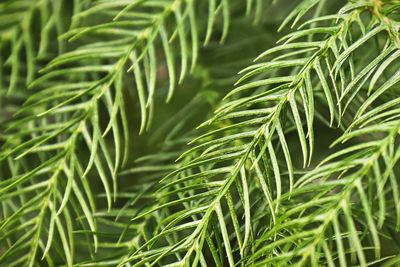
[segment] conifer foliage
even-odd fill
[[[390,266],[400,265],[400,149],[400,32],[400,0],[201,0],[0,0],[0,266],[369,266],[375,264]]]

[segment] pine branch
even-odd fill
[[[399,229],[400,223],[400,210],[397,200],[399,196],[399,186],[396,178],[398,170],[397,165],[399,158],[399,153],[396,149],[396,143],[398,138],[399,124],[396,114],[398,109],[390,110],[400,102],[398,98],[374,108],[354,122],[351,127],[361,126],[366,122],[370,122],[368,126],[344,134],[334,143],[347,142],[354,139],[363,139],[368,141],[342,149],[323,160],[319,166],[306,174],[297,181],[293,193],[286,195],[287,204],[284,213],[271,230],[265,232],[255,243],[253,248],[256,252],[247,260],[258,267],[267,264],[280,264],[287,263],[302,265],[310,262],[316,264],[321,261],[330,266],[335,266],[337,257],[341,266],[347,266],[349,259],[348,254],[357,255],[358,262],[362,267],[367,265],[366,251],[375,249],[375,258],[381,262],[387,258],[381,258],[381,227]],[[370,239],[373,246],[368,248],[363,245],[364,239]],[[295,241],[292,247],[284,247],[280,245],[286,243]],[[287,235],[292,232],[299,235]],[[269,253],[276,251],[274,256]],[[391,198],[395,201],[386,201]],[[331,249],[336,246],[335,252]],[[314,257],[318,254],[319,258]]]
[[[8,130],[0,132],[0,263],[12,266],[100,265],[225,266],[333,266],[395,264],[400,260],[393,255],[399,250],[400,213],[398,176],[399,106],[397,87],[400,80],[398,59],[400,44],[397,17],[400,6],[397,0],[382,1],[366,0],[336,2],[321,0],[299,0],[296,7],[284,17],[278,31],[290,30],[276,45],[262,53],[249,65],[249,57],[276,37],[270,32],[291,1],[273,1],[277,6],[266,12],[269,1],[166,0],[32,1],[18,0],[0,3],[0,62],[6,62],[0,68],[0,97],[5,105],[1,115],[0,127]],[[247,66],[239,73],[243,75],[218,105],[216,100],[231,84],[238,66]],[[209,119],[201,125],[202,134],[190,131],[200,117]],[[260,27],[252,26],[241,17],[244,13],[256,23],[265,22]],[[136,126],[142,136],[138,137],[130,131]],[[137,160],[129,165],[129,158],[144,155]],[[189,102],[180,112],[178,103]],[[190,149],[185,152],[184,144],[190,140]],[[22,90],[28,82],[32,90]],[[132,140],[138,143],[132,152]],[[37,76],[36,71],[48,63]]]
[[[121,236],[110,241],[116,244],[114,251],[108,244],[99,243],[99,248],[103,249],[102,255],[109,255],[101,263],[113,266],[129,255],[129,251],[134,251],[144,242],[148,241],[157,225],[162,225],[161,219],[168,216],[169,211],[165,209],[161,214],[156,213],[139,224],[135,222],[131,223],[125,220],[138,215],[144,210],[153,208],[165,204],[174,199],[176,194],[183,198],[180,187],[176,185],[173,191],[166,197],[161,198],[162,194],[154,193],[159,186],[158,179],[182,165],[173,161],[186,150],[184,145],[192,139],[195,133],[190,132],[190,139],[186,131],[194,126],[194,122],[199,120],[199,116],[203,119],[213,108],[204,105],[205,100],[215,106],[215,101],[220,98],[220,93],[225,87],[230,85],[234,81],[218,78],[228,74],[237,73],[244,61],[248,64],[249,58],[246,53],[240,53],[244,47],[248,47],[257,43],[264,44],[270,40],[268,34],[261,38],[231,40],[222,50],[218,50],[207,56],[202,53],[199,64],[201,65],[196,68],[202,71],[194,75],[204,81],[200,84],[206,83],[196,96],[177,113],[172,116],[160,126],[154,125],[155,130],[149,141],[153,144],[161,143],[161,147],[156,154],[147,155],[135,161],[135,167],[123,170],[119,174],[119,179],[122,184],[134,180],[135,184],[126,189],[123,185],[118,193],[117,197],[125,203],[121,208],[114,208],[110,211],[104,210],[96,212],[97,220],[101,219],[98,225],[98,229],[104,229],[103,223],[112,228],[98,238],[104,239],[109,234],[115,234],[122,230]],[[235,65],[233,59],[224,57],[227,50],[245,60],[239,59]],[[240,18],[239,22],[233,21],[232,31],[238,31],[237,27],[243,28]],[[178,236],[172,239],[167,238],[170,245],[176,243]],[[85,261],[85,264],[96,262],[96,264],[101,264],[97,261]],[[247,54],[251,55],[255,53],[249,50]],[[252,36],[252,32],[247,32],[248,36]],[[211,65],[207,62],[219,62]],[[211,78],[210,73],[217,77]],[[194,81],[195,86],[200,81]],[[131,199],[125,202],[126,197]],[[217,44],[212,45],[217,48]],[[102,194],[103,199],[106,194]]]
[[[32,218],[33,223],[21,230],[27,232],[26,238],[33,238],[29,258],[29,266],[36,264],[36,256],[40,246],[45,259],[52,244],[55,232],[62,241],[65,261],[70,265],[74,262],[72,232],[76,226],[70,222],[70,213],[84,217],[87,223],[80,222],[80,227],[86,232],[97,233],[96,221],[92,214],[96,211],[94,198],[87,180],[91,169],[95,169],[104,187],[109,211],[117,196],[117,186],[116,175],[121,163],[122,152],[125,161],[127,160],[129,135],[123,97],[123,85],[131,78],[124,73],[127,69],[133,71],[142,113],[142,121],[141,132],[150,125],[146,115],[152,108],[153,96],[156,85],[157,66],[160,61],[155,51],[157,38],[163,47],[170,78],[169,101],[175,88],[175,53],[180,53],[181,60],[180,84],[186,74],[189,57],[188,50],[188,38],[185,27],[189,26],[191,36],[192,70],[196,63],[199,45],[197,20],[193,1],[184,2],[178,1],[120,1],[116,2],[98,1],[94,6],[75,15],[74,21],[91,16],[102,18],[114,18],[113,22],[73,29],[63,36],[74,39],[92,36],[101,41],[95,43],[83,44],[73,51],[64,53],[50,62],[46,68],[42,70],[43,75],[30,84],[31,88],[39,89],[18,112],[19,118],[12,121],[7,129],[15,137],[7,141],[0,156],[3,161],[12,157],[17,160],[16,165],[9,163],[9,178],[0,183],[0,192],[4,196],[5,209],[10,210],[10,215],[6,215],[0,227],[5,231],[17,223],[21,215],[35,214]],[[218,13],[222,11],[223,25],[221,41],[226,38],[229,27],[229,8],[227,0],[220,2],[218,6],[211,6],[216,2],[211,0],[206,42],[210,40]],[[21,206],[11,204],[15,198],[14,192],[26,191],[26,195],[33,193],[39,189],[33,185],[39,182],[45,190],[35,203],[25,202],[24,198],[15,201]],[[14,243],[2,257],[2,261],[10,259],[10,255],[23,248],[20,243],[9,240]],[[28,157],[39,163],[33,169],[27,166],[20,167]],[[105,110],[108,117],[108,125],[104,127],[100,118],[100,110]],[[113,153],[106,143],[111,131],[114,144]],[[82,147],[82,140],[90,152],[89,158],[85,159]],[[171,44],[175,38],[179,41],[178,50],[173,49]],[[95,250],[98,246],[97,234],[93,234]],[[118,41],[110,40],[109,36],[119,36]],[[171,19],[175,20],[174,26],[167,26]],[[123,133],[123,143],[121,137],[121,124]],[[111,176],[112,187],[110,187],[109,176]],[[145,93],[147,87],[147,100]]]
[[[287,213],[279,214],[287,208],[280,206],[283,193],[286,199],[297,193],[293,190],[294,170],[287,139],[288,131],[292,127],[297,131],[303,155],[303,167],[307,166],[312,158],[314,139],[313,126],[316,115],[315,96],[322,97],[329,108],[330,118],[328,125],[333,126],[336,119],[338,125],[342,125],[342,115],[360,88],[358,83],[365,75],[365,68],[356,77],[354,67],[358,62],[353,56],[378,34],[387,30],[387,43],[397,39],[390,33],[392,25],[372,11],[375,3],[361,1],[355,4],[348,4],[339,11],[338,15],[317,17],[300,27],[312,25],[309,29],[302,29],[289,34],[281,40],[286,42],[262,54],[259,58],[290,49],[294,51],[265,63],[257,64],[246,69],[248,73],[239,82],[258,74],[269,78],[249,82],[232,90],[226,98],[238,97],[231,100],[217,110],[216,114],[209,124],[227,120],[234,121],[227,126],[220,127],[196,139],[205,141],[185,153],[181,158],[189,157],[196,158],[168,176],[163,181],[176,177],[162,188],[168,194],[171,186],[180,184],[187,189],[188,196],[175,202],[170,202],[168,206],[157,207],[133,219],[138,220],[153,212],[174,206],[183,214],[171,224],[165,224],[163,228],[128,259],[140,265],[148,261],[154,264],[168,255],[183,254],[180,260],[173,264],[180,265],[187,264],[196,265],[202,261],[204,251],[209,250],[213,255],[215,264],[219,265],[224,262],[221,249],[226,250],[227,261],[231,266],[235,265],[235,252],[244,258],[250,241],[252,220],[258,215],[251,215],[252,209],[250,196],[254,193],[248,183],[252,179],[256,179],[263,192],[268,208],[272,230],[267,232],[268,226],[263,225],[267,236],[272,238],[281,233],[274,230],[276,228],[286,232],[289,226],[280,222],[281,215],[284,219]],[[302,255],[299,264],[306,263],[310,258],[315,265],[320,261],[312,256],[318,244],[318,252],[322,246],[320,242],[326,242],[322,234],[318,234],[311,250],[304,251],[298,245],[282,256],[272,257],[272,252],[292,241],[315,235],[315,230],[288,237],[269,244],[262,249],[257,244],[251,260],[261,255],[266,258],[260,266],[273,262],[281,264]],[[346,205],[343,210],[348,220],[352,243],[356,245],[357,254],[361,264],[366,264],[358,237],[353,224],[351,212]],[[166,246],[160,251],[155,244],[171,233],[177,234],[189,228],[193,230],[181,235],[180,242],[172,246]],[[385,50],[370,64],[375,65],[388,56],[389,52]],[[357,91],[349,98],[343,112],[341,102],[352,89]],[[278,151],[277,147],[282,150],[286,174],[282,169],[282,162],[277,158]],[[240,197],[240,209],[231,205],[230,199]],[[365,10],[372,13],[369,21],[365,22],[361,17]],[[357,24],[362,30],[358,35],[348,30]],[[362,105],[359,113],[364,111],[375,98],[373,97]],[[196,210],[196,219],[189,224],[187,220],[192,216],[191,209]],[[185,212],[180,208],[182,203],[186,203],[192,207]],[[306,118],[305,123],[307,134],[303,129],[303,123],[299,109]],[[244,217],[243,228],[237,224],[237,218]],[[300,42],[295,40],[307,37],[312,42]],[[230,217],[233,223],[229,229],[225,222]],[[195,184],[199,186],[199,190],[189,191]],[[211,230],[213,238],[205,240]],[[348,74],[344,72],[346,64],[350,70]],[[395,75],[389,86],[397,82]],[[216,219],[218,231],[212,223]],[[293,68],[289,74],[284,68]],[[326,258],[329,264],[334,263],[330,258]],[[318,230],[325,231],[325,226],[321,226]],[[367,60],[374,56],[368,56],[363,59]],[[282,192],[282,188],[286,188],[288,192]],[[286,245],[284,251],[291,249]],[[309,222],[307,216],[303,222]],[[330,255],[326,249],[324,255]],[[141,253],[145,248],[152,247]],[[340,40],[341,46],[336,46]],[[338,203],[344,203],[342,198]],[[233,241],[236,247],[231,247]],[[349,182],[345,180],[338,183]]]
[[[43,67],[42,61],[54,55],[57,51],[61,53],[65,50],[65,45],[62,40],[58,41],[55,49],[50,39],[55,37],[52,31],[56,31],[57,35],[63,34],[66,29],[65,17],[67,16],[68,8],[64,2],[59,0],[55,1],[39,1],[35,0],[31,1],[18,0],[16,1],[6,1],[0,4],[0,42],[1,52],[0,62],[2,62],[2,67],[0,71],[0,87],[1,91],[6,90],[8,95],[13,95],[16,89],[21,90],[34,80],[38,69]],[[79,10],[84,3],[76,6],[75,13]]]

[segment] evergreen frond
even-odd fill
[[[37,72],[46,62],[51,57],[58,53],[62,53],[65,49],[65,45],[64,41],[60,40],[54,44],[51,40],[64,33],[67,29],[68,25],[65,21],[72,11],[69,4],[65,1],[58,0],[54,1],[42,1],[34,0],[30,1],[18,0],[3,1],[0,5],[0,60],[2,67],[0,73],[0,88],[3,94],[13,95],[15,89],[22,90],[37,77]],[[77,11],[86,4],[82,1],[82,3],[77,5],[74,11]],[[39,35],[34,34],[39,31]]]
[[[181,185],[187,196],[169,204],[177,207],[180,216],[164,224],[161,230],[130,257],[131,261],[139,261],[143,257],[154,263],[169,255],[181,254],[175,265],[197,265],[204,257],[203,252],[208,249],[213,255],[216,266],[224,263],[224,257],[230,266],[236,265],[235,258],[247,258],[246,253],[251,253],[250,263],[262,256],[259,266],[282,264],[307,264],[310,258],[313,265],[321,261],[311,255],[327,255],[323,262],[334,264],[328,245],[325,236],[317,231],[325,231],[326,224],[315,230],[306,231],[302,228],[291,231],[289,226],[306,228],[317,221],[329,217],[329,224],[335,217],[318,209],[314,214],[299,216],[304,213],[309,214],[308,210],[314,210],[314,206],[307,207],[316,198],[302,199],[295,203],[293,212],[281,202],[296,196],[298,190],[294,183],[294,167],[287,139],[290,134],[297,132],[299,145],[303,156],[303,168],[311,163],[314,147],[314,122],[327,114],[316,114],[320,108],[313,103],[321,102],[328,107],[329,117],[325,122],[331,127],[335,124],[344,128],[350,122],[343,115],[349,104],[368,78],[367,74],[397,49],[397,34],[390,20],[374,10],[374,3],[359,4],[348,4],[339,11],[338,15],[317,17],[303,24],[300,28],[281,39],[282,44],[261,54],[257,60],[280,52],[279,56],[251,66],[244,70],[246,74],[237,82],[243,84],[230,92],[227,96],[228,101],[217,110],[215,116],[206,124],[216,124],[217,128],[194,140],[202,142],[183,154],[181,158],[194,157],[164,179],[165,196],[169,195],[172,186]],[[366,265],[365,259],[349,206],[342,203],[351,199],[349,195],[339,201],[349,225],[344,231],[351,241],[349,248],[355,247],[360,265]],[[374,44],[383,51],[376,55],[366,55],[361,59],[368,62],[369,58],[375,58],[368,66],[360,70],[354,67],[365,64],[355,59],[356,54],[364,52],[366,44],[370,44],[375,36],[384,32],[386,37],[382,44]],[[399,81],[396,74],[361,105],[356,118],[381,94]],[[180,242],[160,250],[153,247],[167,236],[180,233]],[[329,193],[335,184],[342,192],[349,180],[343,179],[318,188],[324,193]],[[255,191],[260,191],[259,198],[264,198],[262,218],[250,200],[255,198]],[[317,207],[326,201],[335,208],[333,197],[329,195],[316,202]],[[148,214],[165,208],[161,206],[135,217],[134,221],[141,219]],[[265,219],[260,231],[251,227],[260,218]],[[367,210],[368,228],[372,231],[372,214]],[[292,214],[299,217],[298,223],[294,217],[286,225],[284,221]],[[335,164],[333,168],[343,175],[343,170]],[[379,239],[375,231],[373,237],[377,246]],[[304,239],[305,247],[294,241]],[[363,209],[369,209],[366,198],[363,204]],[[257,80],[242,83],[257,75]],[[298,209],[298,203],[304,203],[304,209]],[[239,227],[238,218],[243,218],[242,227]],[[152,250],[140,252],[150,245]],[[238,199],[238,208],[231,199]],[[297,254],[302,258],[297,263]],[[264,235],[256,236],[264,230]],[[342,107],[345,98],[348,102]],[[310,242],[313,248],[306,247]],[[284,156],[278,159],[278,153]],[[195,217],[191,210],[196,210]],[[309,235],[314,241],[308,240]],[[293,241],[293,247],[288,246]],[[282,229],[283,233],[275,229]]]
[[[284,208],[285,212],[271,229],[262,233],[255,243],[253,248],[256,252],[247,259],[252,265],[261,266],[268,264],[281,264],[291,262],[301,265],[322,263],[329,266],[335,266],[335,260],[339,260],[340,266],[347,266],[349,257],[353,258],[357,257],[361,266],[367,265],[367,255],[374,254],[377,259],[381,259],[382,241],[390,236],[399,229],[400,221],[400,211],[397,199],[399,199],[399,188],[397,178],[398,172],[397,163],[399,159],[399,153],[397,149],[399,125],[397,108],[387,112],[399,102],[397,98],[376,107],[367,113],[363,114],[362,119],[355,120],[349,129],[357,127],[357,130],[348,130],[334,143],[349,142],[354,139],[367,140],[363,143],[349,146],[340,150],[323,160],[317,167],[300,178],[296,183],[292,194],[286,194]],[[366,239],[372,246],[370,247],[362,246]],[[293,242],[292,246],[280,246],[286,242]],[[277,251],[277,255],[272,255],[272,251]],[[304,205],[298,205],[299,201]]]
[[[393,266],[399,263],[400,200],[399,189],[400,99],[398,95],[400,78],[400,2],[396,0],[266,0],[117,0],[55,0],[5,0],[0,3],[0,216],[0,266],[354,266]]]
[[[161,46],[164,51],[170,86],[167,101],[171,98],[175,85],[176,53],[181,57],[179,84],[183,81],[188,68],[188,59],[192,57],[192,69],[197,59],[199,42],[198,31],[199,20],[196,16],[194,0],[184,3],[177,1],[117,1],[97,1],[91,7],[74,14],[73,21],[93,20],[97,24],[73,28],[59,38],[80,39],[78,47],[55,58],[42,71],[42,75],[31,83],[29,87],[36,91],[17,112],[17,118],[10,121],[7,128],[10,137],[3,146],[0,159],[8,162],[8,169],[3,174],[8,177],[1,182],[1,193],[8,209],[1,226],[2,232],[12,228],[18,223],[22,215],[30,217],[32,222],[20,231],[27,232],[25,238],[33,238],[29,255],[30,266],[35,265],[38,248],[43,251],[43,257],[47,256],[55,234],[60,236],[66,262],[71,265],[73,261],[73,246],[71,212],[86,219],[79,227],[87,231],[98,232],[93,214],[96,210],[94,198],[88,180],[91,170],[95,169],[99,179],[103,185],[109,211],[117,196],[117,173],[123,160],[127,160],[129,148],[129,136],[124,98],[126,83],[135,83],[142,114],[141,132],[151,124],[147,117],[151,111],[158,70],[157,65],[163,60],[156,53],[156,47]],[[217,17],[223,16],[222,41],[226,38],[229,27],[229,8],[227,0],[220,2],[218,7],[211,1],[205,44],[210,40]],[[25,203],[25,198],[39,189],[31,184],[41,183],[42,193],[34,201]],[[4,253],[4,258],[23,247],[17,242]],[[15,194],[23,188],[23,199],[18,200]],[[24,166],[27,160],[34,162],[35,167]],[[98,238],[93,235],[95,251],[98,246]],[[81,4],[76,2],[73,10],[77,11]],[[201,4],[196,8],[200,10],[209,6]],[[190,35],[186,32],[185,25],[189,25]],[[97,38],[98,42],[92,43],[90,38]],[[108,144],[109,140],[114,143],[113,149]],[[47,245],[41,238],[46,235]],[[190,43],[191,56],[187,52]],[[107,116],[106,122],[100,116]],[[96,20],[111,22],[104,23]]]

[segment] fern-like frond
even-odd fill
[[[274,226],[269,230],[262,233],[253,246],[255,253],[249,257],[248,261],[257,266],[295,263],[299,265],[316,264],[348,266],[350,260],[353,264],[355,258],[361,266],[366,266],[372,254],[381,261],[385,260],[381,255],[381,243],[387,236],[394,238],[393,233],[399,229],[400,225],[399,186],[397,180],[398,172],[399,150],[397,150],[399,126],[399,111],[398,106],[400,99],[396,99],[377,106],[354,121],[350,128],[358,128],[354,130],[349,130],[336,140],[335,144],[351,142],[357,140],[366,140],[362,143],[349,146],[340,150],[324,159],[317,168],[307,173],[296,182],[295,189],[292,194],[287,194],[283,205],[285,211]],[[366,242],[372,246],[364,246]],[[297,205],[301,201],[302,205]]]
[[[70,6],[67,1],[58,0],[56,1],[37,1],[11,0],[9,1],[3,1],[0,5],[0,62],[1,66],[0,73],[0,89],[9,95],[16,89],[25,89],[27,84],[31,83],[37,76],[37,71],[42,68],[49,58],[65,50],[65,42],[61,39],[55,44],[50,40],[66,32],[68,26],[65,19],[69,14],[69,12],[77,12],[85,3],[75,5],[75,10],[70,10]]]
[[[76,48],[57,57],[41,70],[43,74],[30,84],[30,88],[36,91],[18,112],[17,117],[9,122],[6,136],[12,136],[3,146],[1,158],[4,163],[3,177],[9,177],[0,182],[5,213],[0,227],[2,232],[7,233],[23,218],[29,217],[29,223],[7,239],[9,246],[0,261],[10,261],[15,253],[26,248],[26,243],[21,243],[12,239],[24,233],[24,239],[33,239],[27,256],[31,266],[37,263],[38,251],[42,251],[42,257],[51,260],[48,255],[50,248],[64,252],[59,255],[70,266],[74,261],[74,245],[73,230],[92,236],[95,250],[99,247],[97,224],[95,216],[97,210],[91,186],[92,179],[99,179],[103,186],[107,202],[107,207],[111,212],[112,202],[117,200],[117,172],[128,156],[130,136],[127,115],[134,111],[134,107],[125,107],[124,95],[129,94],[125,88],[130,85],[136,87],[141,111],[141,133],[150,126],[155,88],[163,85],[163,72],[168,72],[169,86],[167,101],[171,98],[177,82],[181,83],[189,68],[193,69],[196,63],[200,44],[199,35],[205,33],[205,44],[210,42],[216,27],[222,19],[221,42],[227,37],[230,21],[230,6],[228,1],[210,1],[206,3],[194,1],[97,1],[91,7],[76,13],[72,22],[90,20],[96,24],[73,28],[59,39],[68,38],[78,44]],[[206,22],[198,16],[205,8],[209,12]],[[54,240],[61,241],[63,248],[51,247]],[[27,202],[26,198],[38,192],[41,196]],[[101,41],[92,44],[91,37]],[[77,223],[70,218],[80,217]],[[179,54],[181,62],[175,62]]]
[[[215,116],[205,124],[217,125],[215,129],[194,140],[201,142],[181,156],[185,161],[183,167],[173,172],[163,180],[165,185],[159,190],[167,196],[173,192],[173,187],[180,185],[185,197],[148,211],[136,217],[134,221],[142,219],[147,215],[166,208],[170,208],[178,211],[169,216],[152,239],[141,246],[128,260],[139,265],[148,262],[155,263],[163,259],[173,265],[204,265],[204,253],[210,253],[217,266],[237,264],[235,258],[246,258],[249,254],[249,265],[253,264],[256,257],[261,257],[260,266],[270,263],[277,264],[307,263],[310,258],[312,264],[333,263],[324,244],[317,242],[327,242],[323,237],[307,242],[306,236],[314,236],[317,230],[285,231],[290,226],[299,227],[308,223],[313,216],[303,218],[299,216],[313,205],[313,193],[309,200],[304,200],[304,209],[292,207],[294,212],[288,211],[285,203],[300,190],[295,185],[295,169],[310,166],[314,149],[314,121],[321,120],[331,127],[336,125],[344,129],[351,121],[344,111],[359,107],[358,116],[368,109],[372,102],[398,81],[396,74],[364,102],[355,99],[375,68],[385,69],[385,61],[398,48],[395,22],[384,15],[378,4],[369,0],[346,4],[337,14],[316,17],[303,24],[300,28],[281,39],[282,44],[263,53],[257,59],[271,57],[268,61],[250,66],[238,83],[243,83],[227,94],[228,101],[217,110]],[[345,206],[343,212],[348,220],[347,234],[351,235],[352,245],[359,245],[350,207]],[[332,200],[328,193],[332,188],[350,182],[345,179],[320,187],[326,198],[321,197],[323,203]],[[174,234],[179,235],[181,240],[172,246],[165,245],[164,238]],[[292,144],[297,144],[303,156],[302,162],[292,158]],[[360,248],[355,246],[360,263],[366,263]],[[299,217],[298,222],[294,218],[284,225],[284,219],[292,214]],[[301,6],[296,11],[300,16],[308,10],[308,6]],[[318,243],[318,250],[306,250],[309,243]],[[328,108],[329,114],[320,113],[320,104]],[[305,249],[296,244],[305,237]],[[378,54],[366,48],[372,45],[378,49]],[[263,231],[269,239],[258,240]],[[291,137],[294,132],[299,136],[295,143]],[[179,259],[174,261],[169,255],[178,255]],[[277,52],[281,52],[279,56],[270,57]],[[321,256],[323,247],[327,255]],[[361,59],[356,56],[360,53],[364,53]],[[322,215],[315,220],[325,220]],[[373,41],[379,35],[379,43]],[[325,214],[316,210],[316,214]]]
[[[157,153],[144,156],[137,159],[133,168],[129,168],[122,171],[118,174],[121,180],[122,186],[118,193],[117,198],[125,203],[122,207],[118,208],[98,210],[94,215],[97,222],[98,232],[86,231],[80,231],[79,234],[85,234],[98,235],[103,242],[99,242],[99,253],[102,255],[94,260],[87,260],[79,263],[82,265],[89,265],[116,266],[120,262],[125,260],[130,251],[133,251],[139,248],[141,243],[148,241],[151,237],[153,231],[169,213],[166,210],[160,213],[154,213],[152,217],[140,224],[130,222],[131,217],[141,213],[144,210],[154,208],[161,205],[168,206],[169,198],[159,198],[159,195],[154,193],[154,189],[159,187],[158,179],[182,165],[173,161],[184,151],[185,144],[193,138],[193,127],[188,133],[185,126],[190,125],[192,119],[199,116],[204,117],[205,112],[209,107],[206,102],[210,100],[210,91],[207,97],[202,91],[192,99],[192,101],[184,106],[183,109],[161,125],[159,132],[155,132],[155,139],[162,135],[164,140]],[[174,237],[168,240],[169,244],[172,245],[179,240]],[[133,185],[127,182],[133,179],[136,181]],[[106,194],[102,193],[100,197],[105,198]],[[88,250],[83,245],[81,250]],[[116,246],[110,246],[110,244],[116,244]],[[178,191],[176,189],[177,194],[181,195]],[[108,243],[104,240],[110,240]]]
[[[398,263],[400,221],[399,166],[400,99],[398,95],[400,51],[399,1],[358,0],[344,1],[308,0],[288,1],[236,0],[117,0],[49,1],[7,0],[0,3],[0,100],[3,107],[0,116],[0,265],[15,266],[211,266],[342,266]],[[276,45],[262,53],[250,64],[250,58],[264,50],[280,35],[276,30],[286,32]],[[236,80],[234,73],[243,68],[233,90],[227,90]],[[192,130],[203,118],[199,133]],[[128,158],[140,158],[130,164]]]
[[[116,2],[104,1],[98,1],[94,6],[76,15],[78,17],[89,19],[93,17],[108,21],[104,23],[76,28],[63,36],[71,40],[96,37],[104,42],[82,45],[73,51],[62,55],[51,62],[43,71],[47,73],[30,86],[34,86],[48,79],[59,79],[72,72],[78,72],[82,75],[92,76],[96,78],[83,79],[89,83],[83,88],[89,91],[103,91],[113,84],[121,81],[124,72],[133,73],[134,81],[137,89],[141,110],[141,133],[150,126],[153,97],[156,87],[160,87],[159,78],[160,68],[165,68],[168,73],[169,87],[168,91],[167,102],[170,100],[177,84],[182,82],[189,69],[193,70],[197,60],[200,43],[199,32],[206,30],[204,45],[209,42],[215,28],[216,20],[221,15],[223,19],[223,24],[221,36],[221,43],[226,38],[229,27],[230,9],[227,1],[203,3],[198,3],[194,1],[133,1],[120,1]],[[205,18],[197,18],[199,10],[209,10],[209,15],[206,23],[202,22]],[[178,54],[180,58],[180,62],[175,61]],[[66,80],[73,87],[73,81]],[[58,68],[63,68],[63,72],[59,73]],[[83,80],[78,76],[78,82]],[[157,51],[163,51],[162,55]],[[162,64],[166,64],[166,69]]]
[[[234,82],[231,76],[239,70],[241,66],[247,65],[250,61],[249,54],[254,56],[254,52],[249,50],[244,53],[240,53],[244,47],[253,46],[258,43],[263,45],[270,40],[267,36],[255,38],[230,40],[222,50],[208,52],[200,57],[199,65],[196,69],[194,85],[202,84],[202,89],[193,97],[191,101],[180,108],[178,112],[171,116],[159,126],[156,121],[149,140],[153,144],[161,143],[155,154],[146,155],[136,160],[133,168],[125,169],[118,173],[120,187],[117,197],[119,202],[124,201],[124,205],[119,208],[115,207],[110,210],[97,210],[96,217],[98,230],[101,234],[99,240],[110,240],[106,243],[99,241],[99,250],[104,257],[101,264],[113,266],[127,259],[132,251],[134,251],[150,239],[157,225],[161,225],[161,221],[170,213],[166,208],[159,214],[154,212],[155,216],[147,217],[145,221],[139,223],[126,220],[140,214],[143,210],[150,209],[163,205],[168,206],[168,202],[175,198],[175,193],[183,197],[179,189],[179,185],[175,186],[174,192],[167,197],[161,197],[162,193],[153,192],[162,185],[158,183],[160,178],[181,166],[180,162],[175,163],[175,159],[185,151],[185,144],[191,140],[195,135],[193,128],[198,121],[202,121],[211,115],[211,111],[215,108],[215,102],[219,99],[224,88]],[[237,27],[243,28],[243,24],[233,20],[232,31],[237,31]],[[98,256],[95,260],[85,261],[81,264],[100,264]],[[225,58],[225,54],[227,50],[236,55],[235,59],[231,57]],[[170,245],[178,241],[178,235],[172,239],[167,238]],[[121,236],[112,238],[118,231],[122,231]],[[210,44],[211,47],[219,48],[218,44]],[[117,244],[114,248],[110,247],[110,243]],[[252,32],[247,32],[247,36],[252,36]],[[100,194],[104,200],[105,194]],[[133,180],[136,185],[131,185]],[[212,64],[208,62],[219,62]],[[228,75],[229,79],[224,78]],[[207,101],[209,105],[205,105]]]
[[[5,237],[10,245],[2,256],[0,262],[13,261],[12,255],[28,247],[22,240],[32,239],[27,255],[30,266],[36,265],[38,252],[42,251],[42,256],[50,261],[48,253],[55,239],[60,240],[63,248],[55,248],[70,267],[74,261],[74,240],[72,232],[78,228],[85,233],[93,233],[94,249],[99,247],[95,215],[96,207],[90,180],[99,178],[104,188],[108,210],[111,210],[112,202],[117,200],[117,171],[128,157],[130,135],[126,113],[134,111],[133,107],[125,107],[124,97],[127,86],[136,86],[142,115],[141,132],[150,126],[155,88],[161,86],[164,78],[159,78],[160,72],[168,72],[170,86],[167,101],[171,98],[177,80],[181,83],[189,68],[189,58],[193,69],[197,60],[199,45],[199,34],[204,32],[206,45],[210,41],[216,26],[222,17],[221,42],[227,37],[230,21],[230,7],[228,1],[210,1],[206,3],[191,1],[150,1],[97,1],[91,7],[76,13],[73,18],[73,22],[89,19],[97,24],[73,28],[61,37],[77,41],[77,48],[61,54],[40,71],[44,74],[30,84],[31,90],[37,90],[17,113],[17,117],[8,123],[8,133],[4,137],[11,136],[3,146],[0,157],[4,164],[3,179],[0,184],[4,214],[0,226],[1,232],[7,233],[25,217],[28,222],[12,236]],[[202,17],[197,17],[199,10],[209,10],[207,24]],[[17,241],[13,238],[23,234],[24,239]],[[39,192],[39,196],[27,201],[31,196]],[[96,43],[91,43],[91,38],[98,38]],[[181,59],[180,63],[175,62],[178,54]],[[76,217],[80,218],[78,222],[70,221]],[[176,75],[178,64],[181,71]],[[20,197],[16,192],[24,192]],[[73,3],[80,7],[80,2]]]
[[[333,145],[353,143],[330,155],[321,162],[318,167],[304,175],[295,183],[293,192],[285,195],[282,207],[284,211],[275,225],[268,229],[259,228],[260,237],[253,243],[252,250],[256,252],[247,258],[247,264],[254,266],[295,264],[299,266],[308,265],[347,266],[354,263],[364,266],[371,264],[378,264],[392,256],[381,249],[383,240],[396,240],[395,233],[399,226],[398,190],[397,174],[398,153],[397,149],[399,124],[397,111],[398,97],[393,99],[393,91],[398,83],[398,35],[395,22],[389,18],[377,3],[368,3],[367,9],[374,13],[376,21],[364,28],[360,26],[364,35],[347,48],[345,52],[336,60],[335,67],[339,66],[358,49],[363,50],[362,46],[374,35],[386,30],[384,41],[376,44],[376,48],[381,50],[370,59],[366,56],[360,59],[352,58],[353,64],[350,69],[352,78],[340,91],[338,105],[345,103],[343,113],[349,108],[353,109],[351,113],[355,114],[342,136],[335,141]],[[359,8],[362,2],[341,9]],[[397,6],[385,7],[393,11]],[[396,263],[395,259],[386,264]],[[383,72],[386,78],[382,79]]]

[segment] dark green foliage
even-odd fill
[[[399,248],[400,215],[399,168],[400,98],[398,94],[400,46],[400,1],[359,0],[339,1],[315,0],[210,0],[206,1],[188,0],[74,0],[10,0],[0,2],[0,141],[0,266],[358,266],[381,264],[389,266],[400,264]]]

